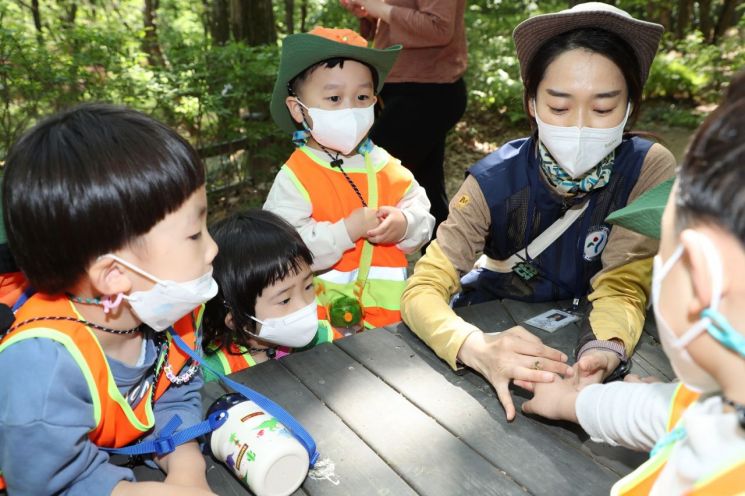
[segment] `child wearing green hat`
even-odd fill
[[[284,40],[279,71],[271,100],[271,115],[280,128],[292,134],[297,148],[278,173],[263,208],[284,218],[297,229],[313,254],[320,318],[328,315],[334,326],[358,330],[362,327],[379,327],[400,321],[399,302],[406,281],[407,254],[417,250],[430,239],[434,223],[426,193],[404,166],[383,149],[374,145],[367,136],[374,120],[373,108],[379,92],[402,47],[395,46],[382,50],[368,48],[367,43],[359,34],[347,29],[316,28],[308,33],[291,35]]]
[[[745,244],[745,200],[741,192],[745,184],[745,71],[733,80],[725,102],[707,118],[692,139],[668,199],[667,187],[662,185],[618,212],[615,222],[629,229],[649,231],[653,221],[658,227],[662,216],[660,250],[654,261],[652,299],[661,344],[680,382],[646,384],[650,379],[590,385],[580,390],[571,378],[533,386],[534,398],[523,404],[523,412],[579,423],[594,440],[652,452],[648,461],[614,485],[611,495],[741,494],[745,485],[745,367]]]

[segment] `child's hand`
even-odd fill
[[[579,388],[575,380],[571,378],[562,379],[564,378],[557,377],[553,382],[545,383],[533,383],[532,388],[534,394],[533,398],[522,405],[522,411],[525,413],[539,415],[549,419],[562,420],[567,420],[577,423],[576,408],[576,400],[579,393]]]
[[[590,350],[583,354],[581,358],[577,363],[576,380],[580,388],[590,384],[602,382],[607,377],[617,368],[620,363],[620,358],[614,353],[607,350]]]
[[[352,242],[356,242],[360,238],[365,237],[367,232],[377,227],[380,223],[380,221],[375,210],[368,207],[361,207],[356,209],[348,216],[344,220],[345,226]]]
[[[372,243],[379,244],[389,244],[398,243],[405,236],[408,224],[406,217],[399,208],[390,206],[381,206],[377,212],[377,217],[381,224],[373,229],[368,231],[366,235],[367,239]]]

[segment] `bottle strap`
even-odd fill
[[[314,439],[292,415],[279,405],[267,397],[227,377],[220,371],[213,368],[208,364],[175,333],[171,327],[168,331],[170,333],[173,340],[180,349],[206,369],[214,374],[225,384],[252,401],[268,413],[273,416],[290,431],[295,438],[300,442],[309,454],[310,466],[312,468],[316,462],[319,456]]]

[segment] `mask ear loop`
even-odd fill
[[[124,298],[124,294],[120,292],[117,295],[113,302],[112,300],[112,296],[108,295],[101,299],[101,305],[103,306],[104,314],[108,314],[110,311],[115,309],[119,307]]]
[[[712,325],[712,321],[706,310],[716,312],[720,302],[721,298],[723,283],[723,267],[720,255],[718,250],[707,236],[696,231],[691,231],[701,244],[705,245],[706,258],[712,283],[712,287],[711,300],[707,308],[700,315],[700,320],[680,337],[677,341],[677,345],[684,348],[703,331],[707,329]]]

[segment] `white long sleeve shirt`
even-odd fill
[[[318,271],[328,269],[341,259],[344,252],[354,247],[354,242],[350,239],[343,218],[336,222],[319,222],[312,218],[313,206],[299,190],[284,166],[276,176],[263,208],[282,217],[295,227],[313,254],[314,260],[312,271]],[[407,221],[406,233],[396,246],[406,254],[414,252],[431,239],[434,225],[434,217],[429,213],[430,203],[423,188],[412,178],[412,185],[404,196],[395,206],[401,209]],[[343,167],[345,171],[365,172],[365,157],[359,153],[350,157],[345,157]],[[390,155],[381,147],[375,146],[370,153],[370,160],[375,168],[391,159]],[[328,163],[328,156],[322,151],[306,147],[306,151],[314,156],[316,160]]]
[[[632,449],[648,451],[665,435],[671,400],[678,383],[662,383],[646,384],[615,382],[608,384],[596,384],[588,386],[581,391],[576,402],[576,412],[580,424],[591,437],[593,441],[625,446]],[[724,412],[721,396],[713,396],[698,401],[689,407],[683,415],[681,421],[686,431],[686,437],[676,444],[668,461],[649,495],[656,496],[681,494],[692,487],[695,482],[737,461],[745,459],[745,430],[739,425],[735,412]]]

